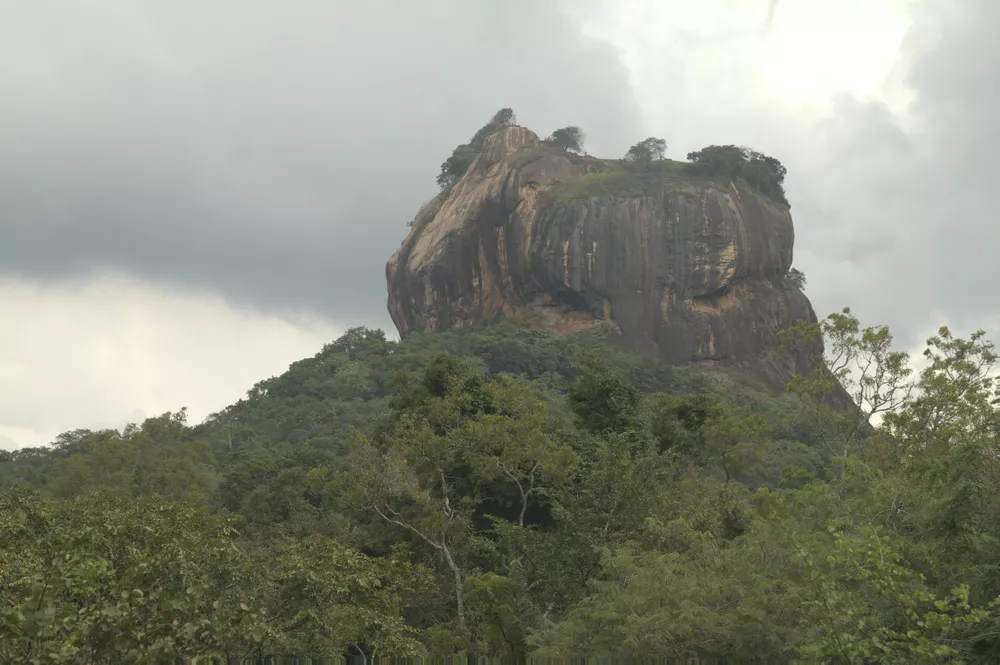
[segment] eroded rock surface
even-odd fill
[[[641,174],[616,163],[566,153],[546,145],[529,129],[510,125],[488,138],[480,155],[450,192],[442,193],[419,212],[405,241],[387,264],[390,314],[400,333],[436,331],[504,318],[563,333],[606,325],[616,331],[625,347],[672,363],[715,362],[743,364],[771,386],[782,389],[793,372],[806,370],[807,356],[789,357],[777,353],[778,332],[801,320],[817,320],[805,294],[783,281],[792,261],[794,230],[788,207],[731,184],[690,176],[681,163],[664,163]]]

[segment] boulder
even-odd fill
[[[806,371],[814,350],[791,355],[778,352],[779,332],[801,321],[817,321],[806,295],[785,280],[793,258],[794,230],[789,208],[745,186],[697,174],[687,163],[663,160],[640,166],[568,153],[547,144],[525,127],[506,126],[490,136],[464,176],[420,210],[404,243],[386,264],[389,312],[401,336],[413,331],[431,332],[488,322],[501,318],[565,333],[606,326],[626,348],[673,363],[741,364],[774,389],[782,391],[793,373]]]

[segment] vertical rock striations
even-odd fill
[[[400,333],[436,331],[504,318],[562,333],[605,325],[616,331],[624,347],[677,364],[695,362],[741,364],[773,388],[782,389],[793,372],[806,370],[807,356],[783,357],[777,351],[779,331],[801,320],[817,320],[806,296],[783,280],[792,262],[794,231],[788,207],[748,189],[692,174],[683,163],[663,161],[641,168],[570,154],[549,146],[524,127],[508,126],[493,134],[461,180],[424,207],[415,218],[411,232],[386,266],[390,313]]]

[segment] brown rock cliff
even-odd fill
[[[667,160],[640,169],[564,152],[545,144],[529,129],[510,125],[491,135],[461,181],[426,205],[415,218],[411,232],[387,264],[390,315],[402,336],[413,330],[431,332],[504,318],[563,333],[604,325],[611,327],[626,348],[676,364],[695,362],[741,364],[774,389],[783,389],[793,372],[807,370],[808,354],[787,358],[777,352],[778,332],[801,320],[817,320],[806,296],[783,281],[792,261],[794,234],[789,208],[750,190],[691,174],[684,164]]]

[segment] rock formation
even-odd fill
[[[783,280],[792,262],[794,233],[789,208],[747,188],[693,174],[686,164],[664,160],[640,168],[568,153],[548,145],[526,128],[509,125],[492,134],[462,179],[425,206],[414,219],[410,234],[387,264],[390,315],[402,336],[412,331],[432,332],[504,318],[564,333],[608,325],[626,348],[676,364],[695,362],[740,364],[773,388],[782,389],[793,372],[807,369],[809,353],[790,358],[777,353],[778,332],[801,320],[817,320],[806,295]]]

